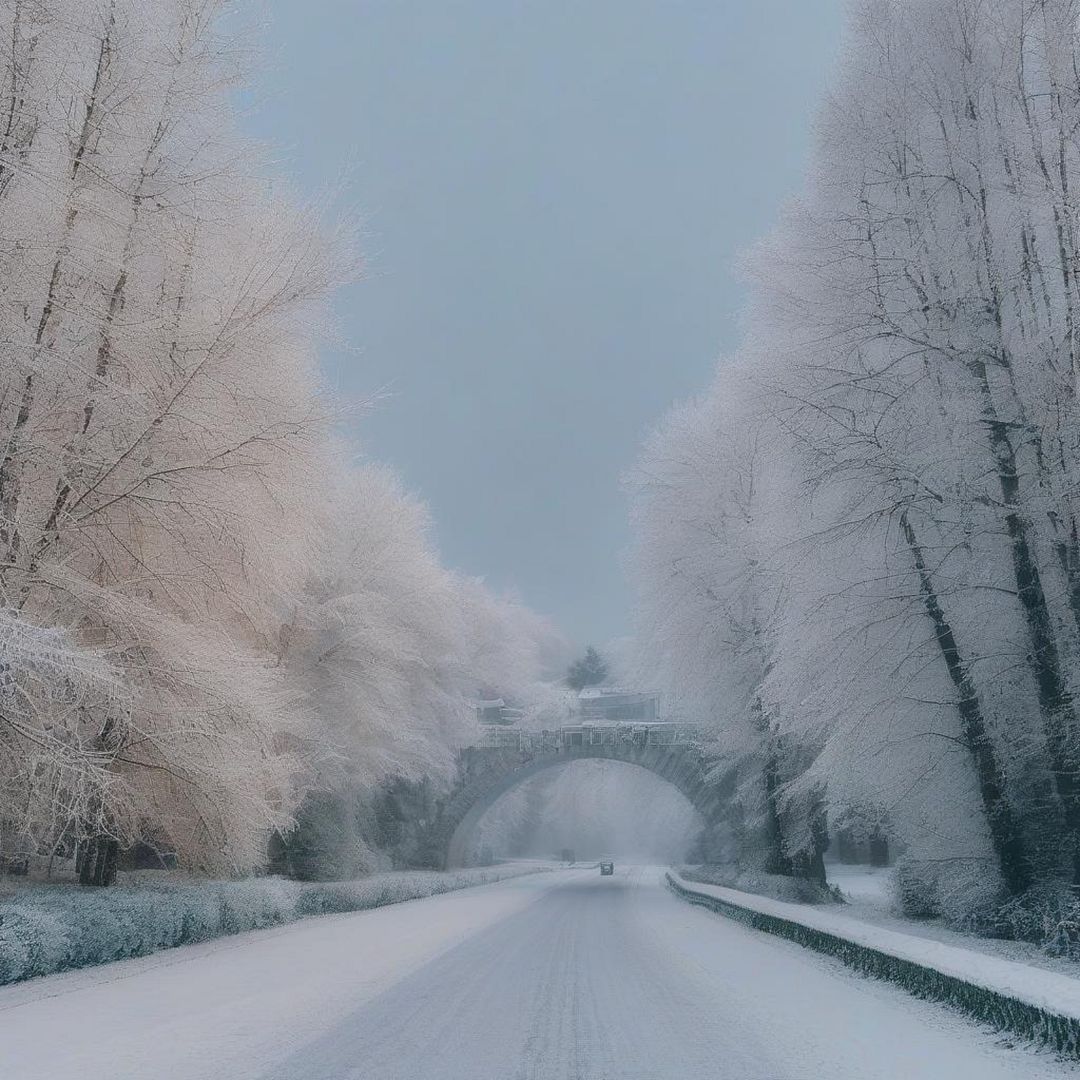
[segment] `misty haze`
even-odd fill
[[[1080,0],[0,0],[0,1080],[1080,1080]]]

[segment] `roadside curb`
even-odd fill
[[[788,918],[757,910],[692,887],[668,870],[665,875],[668,887],[680,898],[753,928],[794,942],[806,948],[838,959],[847,966],[865,975],[895,983],[914,996],[947,1004],[996,1029],[1010,1032],[1070,1056],[1080,1058],[1080,1018],[1053,1012],[1045,1007],[936,969],[882,949],[871,947]]]

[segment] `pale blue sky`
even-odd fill
[[[389,462],[432,507],[444,560],[552,616],[573,640],[601,642],[628,632],[631,598],[619,561],[629,537],[620,480],[647,429],[675,401],[704,387],[718,355],[737,343],[742,287],[734,271],[737,254],[768,228],[781,202],[798,188],[809,149],[813,116],[838,48],[843,0],[264,0],[270,20],[261,42],[268,57],[248,126],[274,144],[279,167],[305,190],[320,192],[348,178],[341,201],[363,220],[367,275],[340,297],[342,329],[353,349],[325,356],[326,372],[353,397],[389,390],[376,411],[355,421],[355,435],[369,455]]]

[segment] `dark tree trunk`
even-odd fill
[[[924,608],[933,626],[936,639],[949,676],[957,694],[956,706],[965,743],[972,757],[981,798],[1002,877],[1010,893],[1017,896],[1031,884],[1030,869],[1021,834],[1005,791],[1004,774],[991,741],[979,697],[961,657],[953,631],[945,615],[921,547],[905,510],[899,519],[918,577]]]
[[[843,864],[855,864],[860,861],[856,844],[851,830],[845,828],[838,831],[835,839],[836,843],[836,859]]]
[[[1018,597],[1024,613],[1030,642],[1029,663],[1036,684],[1038,700],[1043,721],[1055,791],[1061,806],[1074,883],[1080,884],[1080,791],[1075,773],[1076,763],[1070,749],[1077,726],[1074,703],[1066,685],[1051,617],[1035,555],[1029,540],[1027,526],[1018,509],[1019,483],[1015,453],[1006,423],[994,420],[988,423],[991,447],[996,463],[1002,499],[1008,510],[1004,520],[1010,544]]]
[[[876,829],[869,836],[869,857],[870,865],[876,867],[885,867],[889,865],[889,850],[888,839],[884,833]]]
[[[1067,541],[1056,540],[1054,546],[1059,562],[1066,577],[1069,606],[1075,627],[1080,631],[1080,546],[1077,541],[1075,522],[1070,536]]]
[[[118,841],[111,837],[98,835],[84,840],[80,845],[77,866],[80,885],[105,886],[110,885],[115,881],[117,870],[119,851]]]
[[[763,756],[762,772],[765,806],[765,820],[764,827],[766,851],[766,873],[791,876],[794,871],[791,858],[785,853],[784,846],[783,826],[778,804],[780,781],[780,766],[775,739],[768,726],[760,700],[756,698],[754,704],[755,722],[762,740]]]
[[[809,807],[811,842],[809,849],[800,852],[791,862],[791,874],[796,877],[812,881],[824,887],[827,883],[824,854],[828,844],[828,836],[826,816],[824,806],[820,797],[815,797]]]

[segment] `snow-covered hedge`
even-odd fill
[[[740,896],[725,888],[693,885],[669,871],[667,882],[677,895],[744,924],[836,958],[861,973],[894,982],[917,997],[946,1003],[997,1029],[1006,1030],[1069,1055],[1080,1056],[1080,980],[923,939],[884,930],[819,908],[800,911],[792,905],[751,896]]]
[[[359,911],[537,872],[537,866],[506,866],[446,872],[392,872],[346,882],[300,883],[278,878],[259,878],[233,882],[209,882],[178,885],[164,884],[89,890],[76,886],[31,886],[0,904],[0,984],[148,954],[156,951],[255,929],[275,926],[311,916]]]

